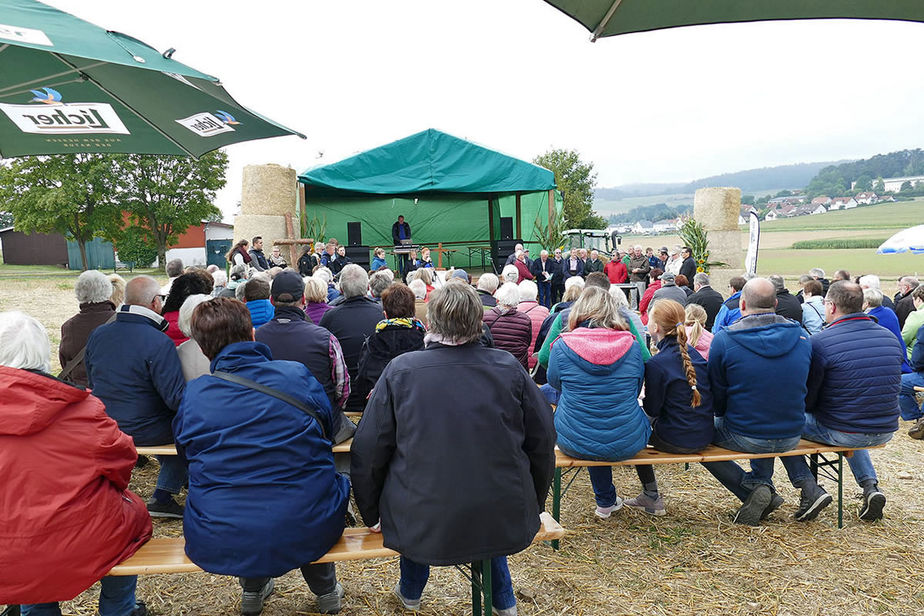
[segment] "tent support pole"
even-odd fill
[[[490,196],[487,202],[488,208],[489,236],[490,241],[493,242],[495,241],[494,226],[494,218],[492,198],[491,200]]]
[[[517,191],[515,195],[515,203],[516,225],[516,239],[522,240],[523,237],[522,232],[521,207],[521,192]]]
[[[550,189],[548,192],[548,200],[549,220],[549,224],[550,224],[555,215],[554,194],[554,190]]]

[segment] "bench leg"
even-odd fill
[[[818,476],[818,454],[810,454],[809,456],[810,466],[810,470],[817,484]]]
[[[552,515],[556,521],[560,522],[560,511],[561,489],[561,468],[556,466],[553,482],[553,492]],[[557,551],[559,548],[559,539],[551,540],[552,549]]]
[[[482,584],[481,571],[481,566],[480,562],[473,562],[471,566],[471,581],[472,603],[472,612],[473,616],[482,616],[481,603],[481,588]]]
[[[481,561],[482,573],[482,588],[484,600],[484,616],[492,616],[493,610],[493,599],[492,595],[493,591],[492,582],[492,568],[491,559]]]
[[[838,527],[839,529],[843,528],[843,461],[844,457],[842,452],[838,452],[837,472],[838,482]]]

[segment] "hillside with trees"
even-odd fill
[[[877,155],[870,158],[825,167],[806,185],[806,192],[809,198],[822,195],[832,197],[846,196],[859,191],[869,191],[882,192],[879,180],[898,177],[924,175],[924,152],[920,149],[912,149]],[[855,181],[857,186],[851,187]]]
[[[598,188],[593,192],[597,199],[613,201],[631,197],[672,194],[692,194],[696,189],[709,186],[735,186],[741,188],[743,192],[748,193],[806,186],[821,170],[839,164],[831,162],[817,162],[777,166],[728,173],[707,177],[684,183],[663,183],[631,184],[608,188]]]

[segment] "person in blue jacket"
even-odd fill
[[[570,310],[568,331],[561,334],[552,344],[547,375],[549,385],[561,392],[555,416],[555,426],[558,436],[558,446],[564,453],[575,458],[615,462],[630,458],[646,446],[651,432],[651,425],[637,400],[643,383],[644,365],[640,348],[631,332],[619,316],[615,301],[606,290],[592,286],[586,288]],[[596,502],[595,516],[606,518],[622,507],[623,501],[617,495],[612,480],[612,468],[608,466],[588,467]]]
[[[380,269],[388,269],[388,265],[385,256],[386,254],[384,249],[380,247],[376,247],[373,252],[373,258],[370,264],[369,271],[374,272]]]
[[[771,453],[788,451],[796,447],[800,441],[805,417],[806,382],[811,358],[811,346],[808,335],[798,323],[775,314],[777,299],[775,286],[766,278],[754,278],[744,285],[740,298],[741,320],[715,335],[710,348],[708,370],[716,418],[714,444],[730,450],[755,453]],[[747,473],[733,461],[702,463],[725,487],[743,502],[734,519],[735,523],[756,525],[784,502],[772,485],[772,470],[751,462],[751,472]]]
[[[659,350],[645,365],[645,386],[644,411],[652,423],[652,432],[649,442],[655,449],[671,453],[686,454],[699,452],[712,442],[714,429],[713,409],[706,362],[696,350],[687,344],[684,307],[676,301],[664,299],[657,302],[649,312],[648,331]],[[625,505],[659,517],[667,513],[659,491],[652,465],[637,465],[636,469],[644,491],[637,497],[624,501]]]
[[[733,277],[729,282],[729,286],[733,293],[722,305],[716,315],[712,329],[712,333],[716,334],[724,328],[738,321],[741,317],[741,312],[739,304],[741,293],[746,281],[743,277]]]
[[[911,438],[919,440],[924,438],[924,416],[917,401],[915,387],[924,386],[924,345],[915,345],[912,351],[911,365],[913,372],[902,375],[899,400],[902,419],[916,420],[914,425],[909,429],[908,434]],[[924,340],[924,325],[918,329],[918,339]]]
[[[188,557],[204,570],[215,574],[238,576],[243,588],[242,615],[260,614],[264,600],[274,590],[273,578],[298,567],[318,601],[319,613],[338,613],[343,593],[333,563],[311,564],[329,551],[342,535],[349,496],[349,480],[336,472],[329,439],[335,427],[330,402],[322,386],[300,362],[272,360],[268,346],[254,341],[249,311],[242,303],[219,297],[198,305],[191,320],[192,335],[211,362],[211,372],[190,382],[173,424],[178,448],[183,448],[189,463],[189,488],[183,527]],[[219,378],[224,374],[245,379],[289,396],[313,411],[313,415],[288,402],[248,386]]]
[[[160,315],[164,302],[159,283],[149,276],[136,276],[126,284],[124,304],[119,307],[115,321],[98,327],[91,333],[86,346],[85,363],[89,386],[106,407],[106,413],[118,423],[120,430],[132,436],[136,446],[166,445],[174,442],[172,421],[183,397],[186,385],[175,344],[165,333],[169,323]],[[155,490],[147,505],[151,516],[178,518],[183,516],[183,507],[173,499],[180,492],[186,479],[186,466],[182,456],[159,456],[160,469]]]
[[[848,447],[878,446],[888,442],[898,427],[898,398],[903,357],[900,345],[893,335],[862,312],[863,291],[857,283],[838,280],[830,285],[824,305],[827,327],[811,338],[812,355],[807,384],[806,411],[802,438],[827,444]],[[818,484],[803,456],[788,456],[781,459],[793,485],[801,489],[800,506],[794,517],[800,521],[813,520],[833,499]],[[848,460],[850,468],[863,491],[863,503],[859,512],[860,519],[870,521],[881,519],[886,497],[878,488],[878,481],[868,450],[859,449]],[[752,468],[772,471],[774,458],[752,460]]]
[[[255,277],[246,282],[244,289],[244,299],[251,316],[251,320],[254,328],[258,328],[272,319],[274,315],[274,308],[270,300],[270,283],[263,277]]]

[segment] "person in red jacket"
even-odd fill
[[[101,579],[100,616],[142,616],[147,613],[144,604],[135,600],[136,576],[104,577],[112,567],[129,557],[152,536],[152,524],[144,502],[127,488],[137,457],[132,439],[120,431],[115,421],[107,416],[104,405],[87,391],[50,376],[50,346],[46,331],[38,321],[20,312],[0,312],[0,416],[0,512],[0,604],[20,604],[23,616],[60,616],[57,602],[72,599]]]
[[[528,264],[526,262],[526,253],[523,251],[517,251],[514,265],[517,269],[518,275],[517,285],[524,280],[533,280],[534,276],[530,271]]]
[[[615,251],[611,259],[604,267],[604,272],[607,276],[611,284],[617,284],[626,283],[628,279],[628,271],[626,265],[619,259],[618,255]]]

